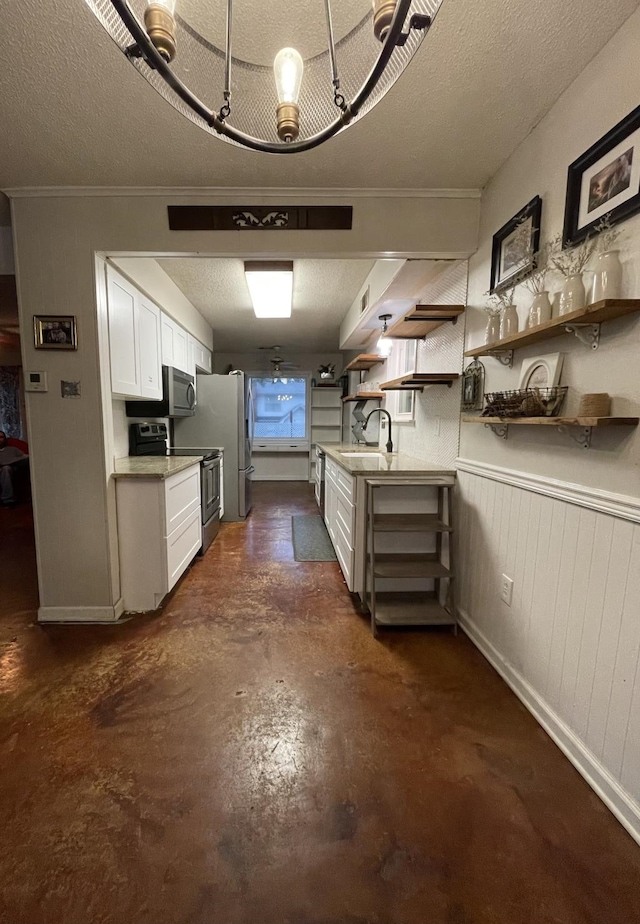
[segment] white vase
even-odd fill
[[[528,315],[528,328],[532,328],[550,320],[552,316],[552,306],[549,298],[549,294],[546,290],[535,295]]]
[[[606,299],[619,299],[621,294],[622,268],[618,251],[607,251],[598,255],[591,291],[590,304]]]
[[[518,333],[519,326],[519,322],[516,305],[511,305],[503,308],[500,319],[500,340]]]
[[[586,292],[581,274],[574,274],[566,278],[560,294],[560,302],[559,311],[560,315],[568,314],[583,309],[586,302]]]
[[[485,333],[485,344],[490,344],[500,339],[500,319],[499,315],[487,316],[487,323]]]

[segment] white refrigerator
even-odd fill
[[[251,478],[254,468],[251,463],[254,418],[250,379],[242,373],[226,375],[199,375],[197,381],[197,403],[194,417],[174,419],[174,446],[189,448],[222,448],[224,452],[224,513],[223,520],[238,521],[245,519],[251,508]]]

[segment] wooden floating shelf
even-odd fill
[[[375,354],[361,354],[358,356],[345,366],[344,372],[360,371],[368,371],[376,365],[386,361],[386,357]]]
[[[374,400],[379,400],[385,397],[383,393],[379,392],[373,393],[363,393],[358,394],[354,395],[348,395],[343,398],[343,403],[357,402],[361,401]]]
[[[592,428],[605,428],[617,426],[637,426],[640,421],[639,417],[535,417],[523,418],[486,417],[477,416],[462,418],[463,423],[481,423],[488,427],[497,435],[506,440],[508,436],[508,430],[510,426],[556,426],[562,431],[567,431],[578,444],[584,448],[590,448]]]
[[[459,373],[412,373],[381,384],[382,392],[394,390],[423,391],[424,387],[435,385],[447,385],[449,388],[459,377]]]
[[[447,322],[456,323],[458,318],[465,310],[465,305],[425,305],[417,304],[387,330],[386,337],[393,339],[422,339]]]
[[[513,350],[517,349],[568,333],[573,333],[593,349],[597,349],[599,341],[599,328],[601,323],[619,318],[640,311],[640,300],[603,300],[578,311],[572,312],[506,338],[466,351],[464,355],[469,357],[490,356],[496,354],[512,354]]]

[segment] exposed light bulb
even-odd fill
[[[377,342],[377,351],[378,355],[387,357],[391,354],[393,347],[393,342],[390,338],[386,337],[383,332]]]
[[[375,37],[381,42],[385,42],[395,12],[396,4],[396,0],[372,0],[373,12],[373,25]]]
[[[278,135],[282,141],[290,142],[296,139],[299,133],[299,112],[298,103],[304,67],[303,59],[295,49],[287,47],[280,50],[274,59],[274,73],[278,103],[277,110],[277,123]]]
[[[144,15],[145,27],[151,41],[157,50],[168,63],[175,57],[176,49],[175,29],[176,25],[174,16],[176,0],[151,0],[147,4]]]

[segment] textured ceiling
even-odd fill
[[[300,259],[294,261],[294,284],[293,313],[290,319],[257,319],[253,312],[244,274],[243,259],[176,258],[158,260],[161,266],[214,329],[214,348],[216,352],[250,352],[261,346],[280,345],[285,353],[296,351],[310,352],[339,350],[339,326],[375,262],[370,260],[320,260]]]
[[[638,6],[638,0],[514,0],[446,0],[431,31],[407,73],[370,115],[316,151],[292,157],[274,157],[241,150],[211,138],[172,109],[124,59],[82,0],[3,0],[0,11],[3,40],[2,79],[0,83],[0,187],[58,185],[381,187],[482,187],[560,94]],[[240,55],[268,58],[274,47],[291,40],[304,44],[303,25],[311,32],[321,19],[322,0],[273,1],[239,0],[233,5],[237,19],[234,48]],[[362,0],[334,3],[341,33],[367,4]],[[211,24],[200,23],[203,29],[220,29],[219,0],[213,0]],[[253,44],[238,35],[242,21],[253,29]],[[212,88],[211,105],[220,105],[219,88]],[[204,10],[210,0],[183,0]],[[273,25],[282,20],[286,25],[276,32]],[[308,20],[306,9],[316,9]]]

